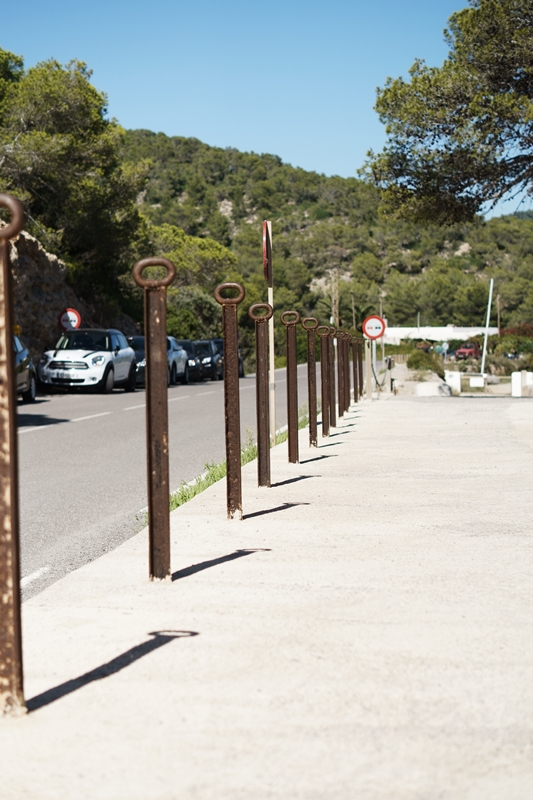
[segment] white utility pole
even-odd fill
[[[481,370],[481,374],[484,378],[485,365],[487,348],[488,340],[488,331],[490,324],[490,317],[492,300],[494,279],[490,280],[489,296],[487,308],[487,313],[485,331],[483,348]]]

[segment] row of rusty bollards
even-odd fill
[[[22,205],[12,196],[0,194],[0,206],[10,210],[11,222],[0,229],[0,716],[24,713],[20,599],[18,464],[16,413],[16,385],[13,360],[12,276],[8,241],[20,234],[25,220]],[[132,276],[144,292],[144,328],[146,348],[146,408],[149,533],[149,574],[151,580],[170,581],[170,538],[168,416],[166,328],[166,290],[175,278],[175,266],[166,258],[149,258],[136,262]],[[309,420],[309,445],[317,447],[316,333],[320,338],[322,436],[327,437],[336,423],[336,404],[341,416],[349,409],[351,395],[350,376],[350,346],[352,350],[354,402],[362,395],[362,350],[360,340],[330,326],[319,326],[315,318],[305,318],[301,323],[307,333]],[[237,307],[245,297],[244,287],[236,283],[225,283],[215,289],[215,298],[222,306],[224,341],[224,386],[227,482],[227,513],[229,518],[242,518],[242,500]],[[271,304],[259,303],[249,308],[249,315],[256,323],[256,363],[258,480],[259,486],[270,486],[270,446],[269,413],[268,337],[266,324],[273,314]],[[289,462],[298,463],[298,408],[296,330],[301,318],[297,311],[284,311],[280,320],[286,327],[287,349],[287,390]],[[163,278],[145,278],[142,273],[148,267],[164,267],[167,273]],[[337,342],[337,383],[335,379],[334,338]],[[234,296],[227,297],[227,291],[237,292]]]
[[[316,333],[320,337],[322,437],[329,436],[330,429],[337,424],[336,407],[340,418],[350,408],[351,396],[350,352],[353,360],[353,400],[357,403],[362,393],[362,340],[332,326],[319,326],[316,318],[308,317],[301,320],[298,311],[290,310],[281,313],[280,320],[286,329],[287,438],[288,442],[288,459],[290,463],[299,463],[297,348],[296,328],[300,322],[307,334],[307,360],[309,424],[309,446],[317,447],[317,427]],[[223,314],[226,440],[227,492],[227,518],[242,518],[242,494],[240,448],[240,424],[238,362],[237,306],[244,298],[246,290],[238,283],[226,283],[216,287],[215,298],[222,305]],[[267,303],[256,303],[250,307],[248,314],[255,323],[256,351],[256,396],[258,467],[258,486],[270,487],[270,448],[273,443],[270,435],[269,414],[268,337],[266,324],[273,314],[273,308]],[[335,374],[335,338],[337,343],[337,381]],[[227,291],[237,291],[237,297],[227,297]]]

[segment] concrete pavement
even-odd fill
[[[147,537],[144,531],[110,553],[72,573],[23,604],[23,628],[28,716],[0,721],[0,797],[4,800],[179,800],[353,800],[529,800],[533,791],[533,567],[531,530],[533,403],[526,400],[397,397],[353,407],[333,435],[312,452],[306,445],[307,431],[301,431],[301,464],[288,465],[285,443],[272,451],[272,489],[257,489],[255,462],[243,468],[244,522],[225,520],[225,482],[216,485],[172,514],[174,580],[166,585],[147,582]]]

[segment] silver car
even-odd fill
[[[174,385],[179,381],[185,384],[187,373],[187,353],[174,337],[167,335],[167,353],[169,372],[169,384]]]

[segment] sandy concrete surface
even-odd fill
[[[172,514],[174,578],[170,584],[148,583],[146,531],[110,553],[66,576],[22,606],[28,716],[0,721],[0,800],[399,800],[530,800],[533,794],[533,566],[531,533],[533,401],[490,398],[416,398],[399,396],[355,407],[319,450],[308,450],[305,431],[301,431],[301,464],[289,466],[285,444],[273,451],[273,489],[256,489],[256,464],[244,468],[244,522],[225,520],[225,483],[218,484]]]

